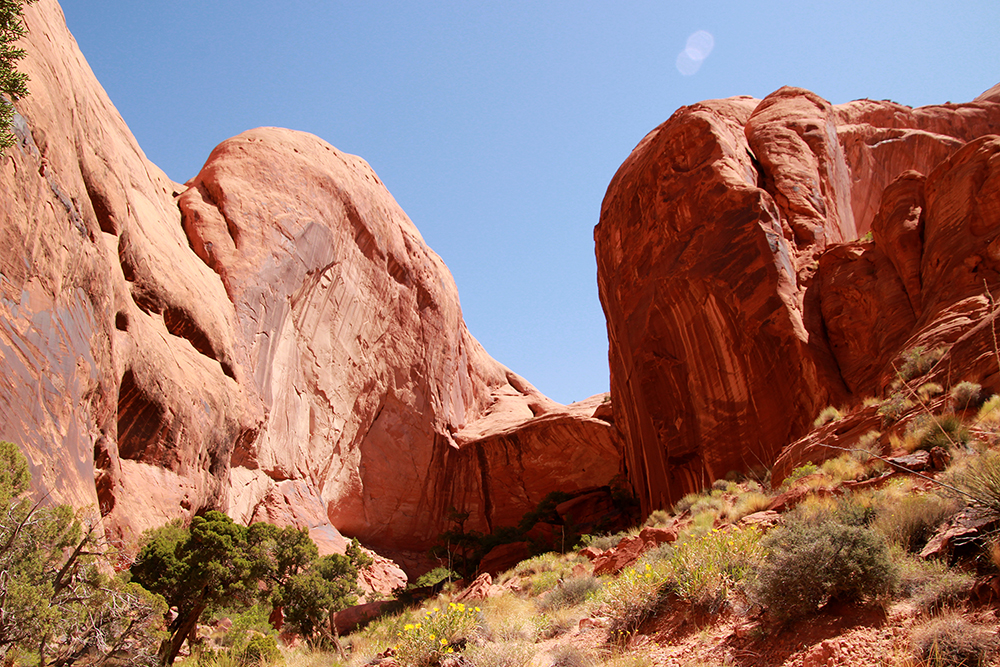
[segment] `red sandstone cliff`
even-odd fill
[[[803,435],[823,406],[859,403],[863,397],[879,394],[894,377],[899,353],[916,345],[954,344],[940,368],[999,390],[995,359],[984,346],[989,300],[1000,288],[997,137],[983,136],[1000,132],[1000,94],[995,87],[971,103],[911,109],[894,103],[863,100],[835,106],[806,90],[784,87],[761,101],[745,97],[705,102],[681,109],[637,146],[610,184],[595,233],[600,295],[608,322],[614,410],[624,437],[629,478],[647,512],[734,470],[771,465],[782,447]],[[872,230],[874,242],[857,241]]]
[[[24,446],[40,489],[59,502],[98,506],[110,533],[124,536],[207,507],[220,507],[244,522],[263,518],[307,527],[330,549],[338,548],[340,529],[374,547],[423,551],[446,526],[449,507],[471,512],[466,528],[484,530],[514,523],[552,490],[572,491],[607,483],[620,469],[619,445],[614,427],[596,416],[599,400],[561,407],[490,357],[465,328],[453,279],[367,164],[308,134],[270,128],[249,131],[220,145],[189,184],[175,184],[147,160],[79,52],[55,0],[42,0],[25,11],[31,95],[17,104],[17,145],[1,160],[0,178],[0,437]]]

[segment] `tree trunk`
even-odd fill
[[[172,665],[179,652],[181,647],[191,631],[195,628],[200,617],[207,605],[201,602],[191,609],[188,613],[183,615],[179,612],[177,616],[168,628],[170,636],[162,642],[158,652],[161,667],[167,667]]]

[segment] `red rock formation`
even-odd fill
[[[646,527],[637,535],[625,537],[614,547],[598,555],[592,559],[593,567],[593,575],[598,576],[612,574],[616,574],[625,568],[635,564],[643,554],[663,544],[673,543],[679,535],[679,529],[675,524],[666,528]]]
[[[41,490],[74,505],[99,505],[109,531],[123,536],[206,507],[221,507],[243,521],[262,519],[308,527],[327,552],[344,549],[338,528],[374,547],[424,551],[447,525],[449,508],[471,512],[467,528],[483,530],[514,523],[552,490],[574,491],[607,483],[620,470],[617,437],[600,399],[561,407],[489,357],[464,326],[453,279],[366,163],[310,135],[271,128],[248,131],[215,149],[200,174],[184,187],[170,181],[144,156],[77,49],[54,0],[42,0],[26,9],[28,57],[23,61],[33,93],[17,105],[19,145],[9,151],[0,172],[0,369],[0,436],[25,446]]]
[[[17,146],[7,151],[0,173],[0,356],[2,360],[2,436],[24,447],[40,490],[51,491],[53,500],[100,508],[113,529],[141,529],[224,499],[230,455],[236,441],[253,437],[256,427],[241,386],[223,371],[233,351],[233,310],[217,277],[189,250],[173,197],[180,188],[148,161],[80,55],[55,2],[43,1],[25,8],[25,20],[30,33],[21,67],[31,78],[31,95],[18,103]]]
[[[951,344],[963,337],[987,311],[983,280],[997,287],[992,249],[996,191],[991,164],[995,139],[976,137],[1000,130],[1000,105],[992,92],[971,103],[910,109],[890,102],[858,101],[836,107],[804,89],[783,88],[761,101],[744,98],[710,101],[682,109],[638,144],[610,184],[595,233],[600,295],[608,321],[614,410],[625,437],[628,474],[645,512],[668,504],[729,471],[770,464],[783,446],[805,434],[822,406],[855,401],[881,391],[893,377],[900,352],[918,344]],[[876,243],[851,243],[871,229]]]

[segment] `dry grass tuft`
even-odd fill
[[[835,406],[828,406],[822,410],[813,422],[813,427],[818,428],[828,423],[842,419],[842,413]]]
[[[483,636],[491,642],[535,642],[540,634],[539,616],[535,604],[530,600],[520,598],[510,593],[488,599],[483,605]]]
[[[535,648],[533,644],[522,640],[490,642],[472,645],[463,653],[463,657],[471,667],[526,667],[531,661],[535,653]]]
[[[918,552],[933,535],[939,524],[959,510],[959,504],[954,498],[946,498],[935,494],[906,495],[891,505],[879,507],[874,527],[885,535],[890,542],[909,552]]]
[[[996,650],[997,641],[995,635],[990,629],[971,623],[958,613],[949,613],[933,619],[915,630],[913,634],[912,645],[914,654],[927,665],[934,667],[985,667]]]

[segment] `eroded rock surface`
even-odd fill
[[[782,447],[804,435],[823,406],[848,404],[881,392],[894,377],[901,352],[916,345],[956,344],[951,359],[965,365],[984,363],[981,343],[973,350],[958,344],[990,310],[984,291],[998,288],[993,245],[996,232],[995,137],[983,136],[1000,131],[1000,104],[990,91],[969,104],[909,108],[890,102],[858,101],[836,106],[803,89],[782,88],[763,100],[740,98],[710,101],[683,108],[639,143],[610,184],[595,233],[600,295],[608,321],[614,410],[626,444],[626,466],[645,513],[732,471],[770,465]],[[858,240],[871,230],[875,242]],[[979,378],[996,372],[983,368]]]
[[[450,508],[471,513],[466,528],[484,530],[514,523],[552,490],[574,491],[606,484],[620,469],[619,442],[601,397],[571,406],[557,405],[489,356],[465,328],[453,279],[367,164],[311,135],[272,128],[251,130],[216,147],[200,173],[185,186],[173,182],[148,161],[79,53],[55,0],[41,0],[25,9],[28,57],[22,62],[33,93],[18,104],[18,144],[0,164],[0,436],[24,446],[39,487],[57,501],[99,507],[109,532],[121,537],[210,506],[225,509],[242,522],[263,519],[308,528],[326,552],[344,549],[342,531],[375,548],[423,552],[447,526]]]

